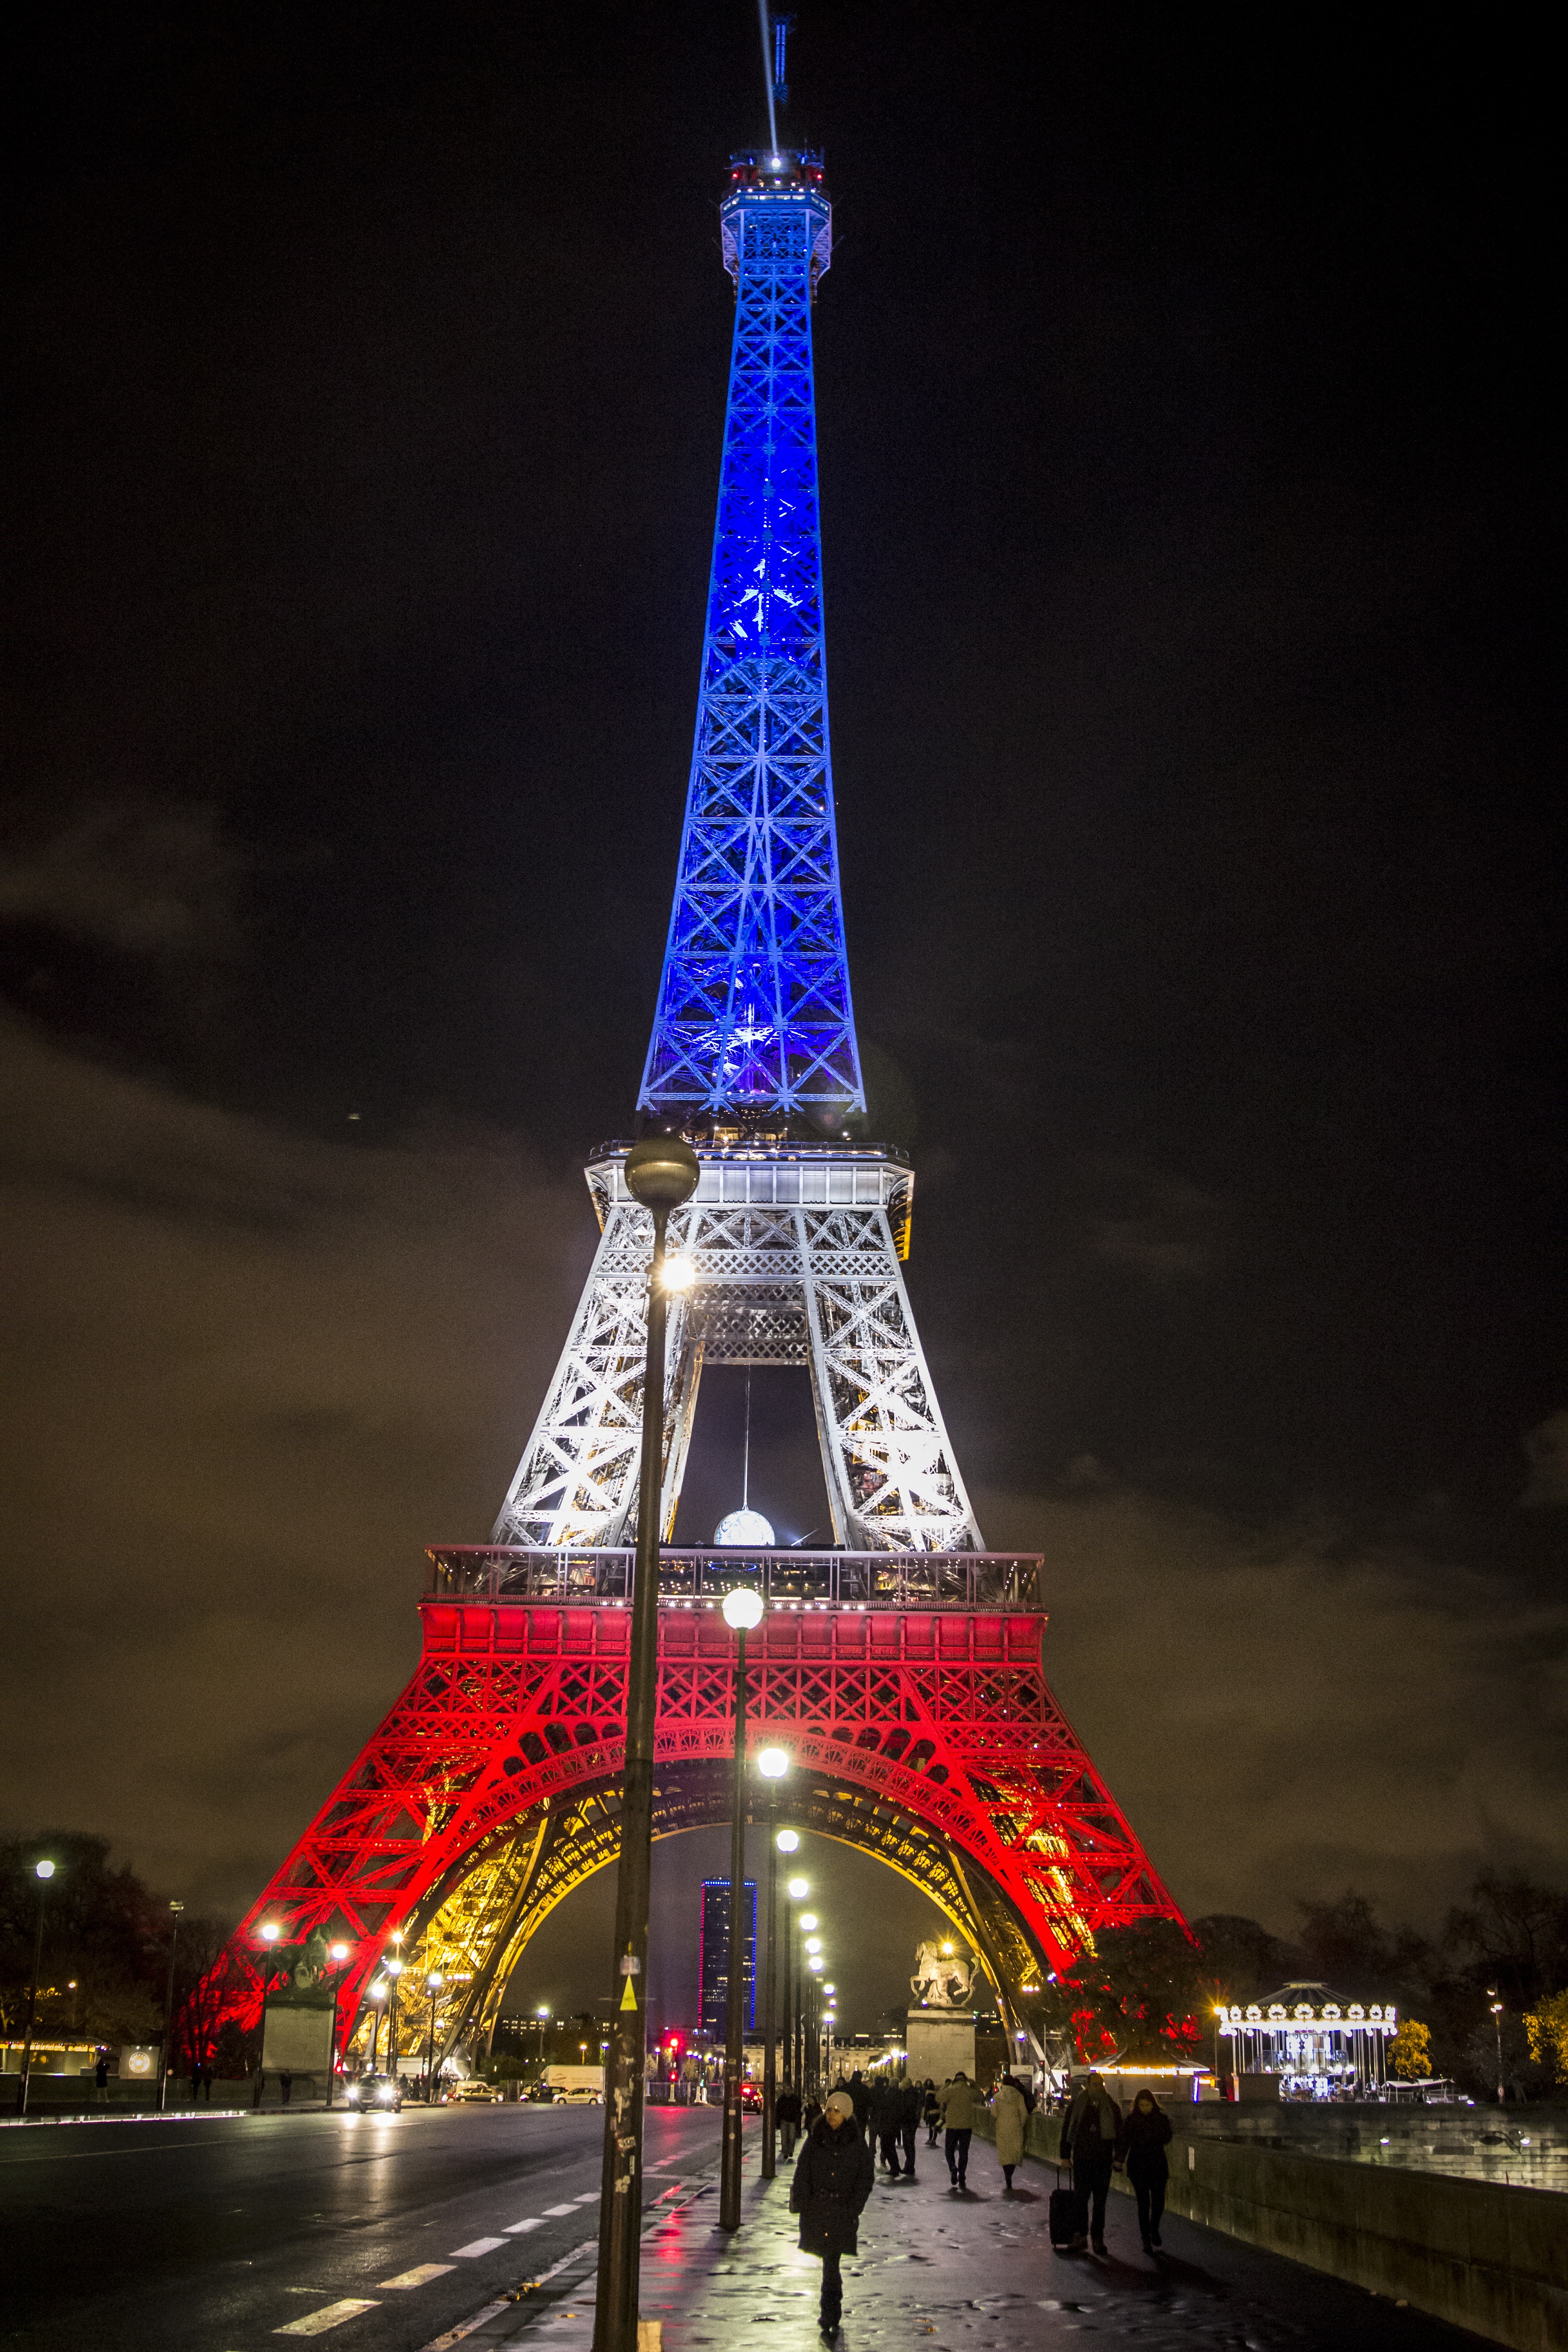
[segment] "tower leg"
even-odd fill
[[[795,1222],[808,1330],[814,1401],[837,1541],[851,1549],[952,1551],[984,1548],[955,1460],[918,1336],[887,1215],[880,1206],[798,1210]]]

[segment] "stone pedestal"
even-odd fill
[[[911,2008],[907,2013],[905,2045],[909,2075],[917,2082],[932,2080],[938,2086],[962,2070],[972,2082],[976,2079],[975,2015],[974,2011],[933,2008]]]

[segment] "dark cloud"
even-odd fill
[[[215,805],[142,805],[100,803],[83,809],[71,821],[28,848],[0,856],[0,922],[39,922],[75,939],[145,955],[184,961],[233,955],[240,944],[238,889],[245,861],[223,836],[220,813]]]
[[[13,1584],[2,1703],[7,1820],[91,1824],[160,1883],[237,1909],[298,1834],[412,1669],[424,1541],[481,1535],[531,1420],[591,1246],[592,1216],[576,1190],[547,1182],[524,1139],[447,1130],[369,1145],[316,1139],[184,1100],[167,1088],[72,1058],[14,1024],[0,1033],[0,1211],[7,1229],[5,1391]]]
[[[1432,1929],[1489,1856],[1558,1879],[1568,1873],[1568,1601],[1558,1584],[1477,1568],[1414,1543],[1368,1543],[1329,1523],[1256,1524],[1085,1479],[1066,1497],[984,1494],[978,1500],[989,1542],[1043,1549],[1049,1622],[1045,1653],[1054,1690],[1184,1910],[1193,1917],[1242,1906],[1289,1931],[1297,1898],[1333,1895],[1350,1883],[1373,1890],[1391,1913]]]
[[[1568,1507],[1568,1408],[1552,1414],[1526,1434],[1525,1448],[1530,1465],[1530,1478],[1522,1500],[1527,1508]]]

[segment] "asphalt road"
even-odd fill
[[[405,2106],[400,2116],[351,2116],[342,2112],[37,2127],[0,2132],[0,2344],[36,2352],[277,2352],[299,2336],[330,2336],[333,2352],[415,2352],[595,2236],[604,2121],[601,2108]],[[717,2156],[719,2110],[649,2108],[646,2116],[647,2203]]]

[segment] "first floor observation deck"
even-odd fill
[[[877,1551],[664,1548],[660,1552],[658,1575],[660,1611],[719,1611],[725,1594],[738,1588],[756,1591],[769,1612],[876,1612],[995,1615],[1022,1613],[1043,1618],[1043,1555],[983,1551]],[[536,1548],[490,1545],[428,1547],[427,1599],[455,1601],[627,1609],[634,1590],[636,1553],[632,1547]]]

